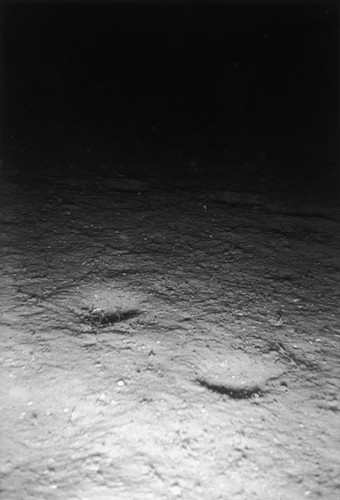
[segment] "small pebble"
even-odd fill
[[[179,485],[177,484],[175,484],[171,486],[171,493],[176,496],[177,496],[181,495],[182,491]]]

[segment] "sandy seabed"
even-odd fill
[[[60,166],[57,159],[41,156],[3,154],[0,175],[0,265],[1,417],[0,498],[6,500],[168,500],[333,499],[340,498],[339,404],[340,280],[339,274],[340,210],[334,203],[322,205],[286,197],[279,193],[199,181],[200,158],[190,158],[186,164],[192,177],[167,178],[160,165],[145,166],[148,145],[139,144],[142,159],[118,163],[113,170],[109,160],[91,159],[80,153]],[[251,164],[251,159],[233,158],[227,161]]]

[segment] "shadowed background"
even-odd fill
[[[155,2],[5,2],[1,3],[2,109],[2,146],[12,149],[28,147],[66,157],[81,149],[93,154],[101,148],[111,151],[111,156],[138,155],[149,161],[174,157],[170,170],[176,171],[176,160],[185,158],[193,165],[201,158],[207,157],[207,165],[201,165],[199,173],[202,178],[210,179],[233,174],[231,165],[214,170],[213,161],[215,155],[230,155],[262,161],[262,167],[272,176],[312,177],[316,187],[326,176],[331,187],[337,179],[339,9],[336,2]],[[311,168],[310,159],[320,158],[319,166]],[[280,162],[276,172],[273,162],[266,164],[272,157]],[[145,161],[138,174],[148,173]],[[187,171],[197,177],[197,167]]]

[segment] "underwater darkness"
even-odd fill
[[[319,155],[323,162],[315,182],[327,172],[337,180],[337,162],[339,63],[339,3],[326,1],[312,2],[229,2],[125,1],[99,2],[10,2],[1,3],[1,140],[3,149],[28,147],[70,156],[73,149],[82,147],[95,156],[96,145],[109,143],[117,154],[140,152],[142,143],[145,159],[169,155],[171,151],[194,160],[217,153],[266,159],[282,157],[315,158]],[[294,163],[294,171],[307,168],[308,161]],[[207,167],[201,174],[214,175]]]

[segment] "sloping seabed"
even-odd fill
[[[340,286],[339,274],[340,210],[334,204],[323,207],[262,192],[237,189],[237,185],[201,185],[196,157],[188,166],[197,172],[197,183],[183,176],[166,180],[157,165],[150,165],[149,175],[138,175],[139,162],[117,165],[113,175],[107,176],[110,165],[78,156],[60,166],[55,158],[12,156],[4,153],[0,172],[1,278],[1,496],[4,500],[31,499],[132,500],[189,499],[336,499],[340,497],[339,399]],[[87,172],[92,169],[97,175],[82,177],[83,161]],[[230,162],[250,161],[233,157]]]

